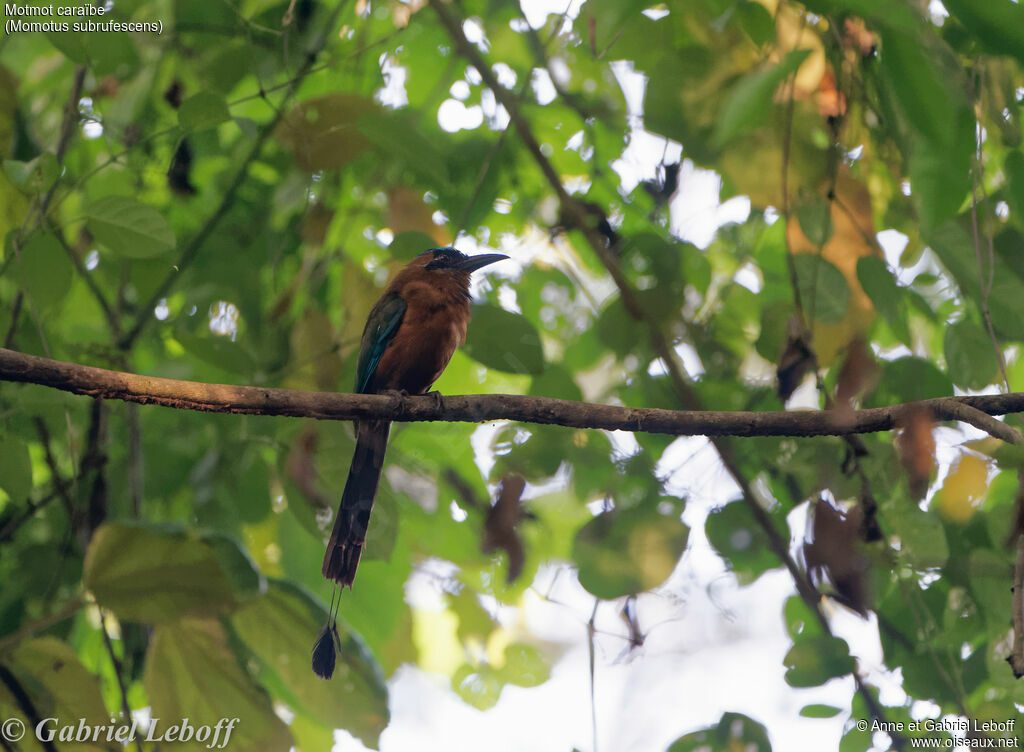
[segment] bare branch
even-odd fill
[[[1020,534],[1017,539],[1012,602],[1013,612],[1014,638],[1013,651],[1009,659],[1015,678],[1024,677],[1024,534]]]
[[[1017,509],[1015,526],[1016,542],[1016,553],[1012,592],[1012,621],[1014,633],[1014,640],[1011,654],[1007,658],[1016,679],[1024,678],[1024,531],[1020,531],[1022,512],[1024,508],[1024,469],[1018,473],[1018,492],[1016,502]]]
[[[988,425],[977,417],[1024,412],[1024,393],[963,397],[947,397],[856,411],[698,411],[616,406],[521,395],[461,395],[434,397],[393,394],[354,394],[215,384],[145,376],[58,361],[0,348],[0,380],[36,384],[90,397],[208,412],[346,420],[381,418],[399,422],[437,421],[458,422],[482,422],[508,420],[590,429],[621,430],[682,436],[837,436],[885,431],[899,427],[907,414],[924,409],[937,420],[968,419],[975,425]],[[994,421],[1001,426],[999,438],[1010,440],[1005,424]]]
[[[1018,429],[994,418],[990,414],[956,398],[948,398],[936,402],[935,417],[941,420],[957,420],[971,425],[989,434],[1006,442],[1015,444],[1024,442],[1024,437]]]

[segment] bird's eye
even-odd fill
[[[442,269],[451,268],[465,258],[465,255],[454,249],[446,248],[444,249],[435,249],[432,251],[434,258],[425,265],[425,269]]]

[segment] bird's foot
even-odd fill
[[[381,391],[380,394],[387,395],[392,397],[399,398],[398,407],[398,415],[401,415],[405,413],[405,406],[404,399],[411,395],[405,390],[386,389]]]
[[[443,396],[440,391],[436,390],[432,390],[427,392],[425,396],[429,396],[433,399],[435,407],[439,412],[442,411],[444,406],[443,401]]]

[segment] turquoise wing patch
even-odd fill
[[[396,293],[392,293],[381,298],[371,311],[362,336],[357,370],[356,393],[365,393],[384,352],[392,340],[400,325],[406,310],[406,302]]]

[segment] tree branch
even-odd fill
[[[139,375],[58,361],[0,348],[0,381],[32,383],[99,399],[111,399],[197,411],[339,420],[382,418],[398,422],[436,421],[459,422],[482,422],[508,420],[590,429],[621,430],[682,436],[834,436],[885,431],[897,428],[908,413],[924,409],[937,421],[961,417],[957,413],[988,416],[1024,412],[1024,393],[962,397],[947,397],[856,411],[692,411],[605,405],[522,395],[452,395],[436,398],[395,394],[352,394],[204,383]],[[1004,431],[998,437],[1008,441],[1013,435]]]

